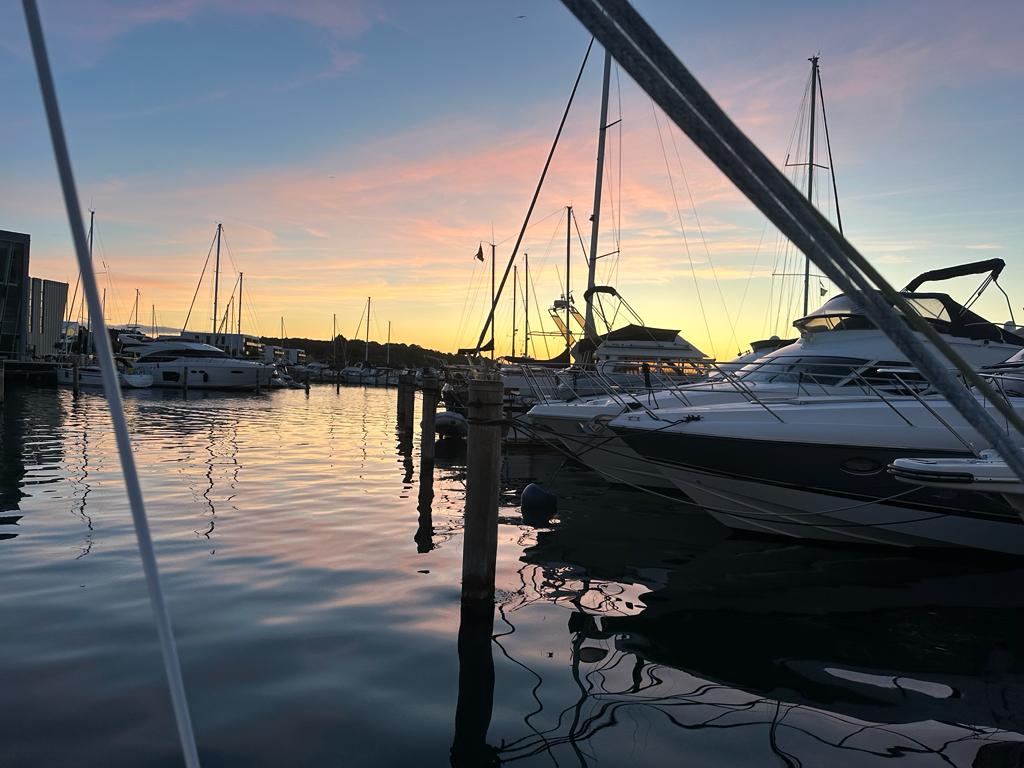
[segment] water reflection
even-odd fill
[[[1024,623],[1024,570],[1016,560],[864,550],[845,550],[730,538],[707,518],[681,508],[656,512],[616,505],[617,491],[606,489],[607,504],[597,506],[580,499],[553,527],[536,532],[536,544],[524,551],[519,586],[500,608],[509,628],[539,600],[567,610],[568,673],[577,696],[562,688],[559,709],[545,730],[533,726],[545,703],[521,719],[530,732],[516,739],[506,738],[499,754],[503,763],[543,755],[585,766],[609,757],[611,733],[643,726],[687,731],[741,730],[747,747],[758,744],[781,765],[868,765],[873,760],[921,756],[951,765],[1018,765],[1024,739],[1024,681],[1019,650]],[[538,687],[565,673],[533,667]],[[593,496],[570,479],[560,489],[566,495]],[[520,646],[508,652],[534,655]]]
[[[65,412],[55,401],[55,391],[44,390],[41,398],[34,396],[34,389],[14,384],[7,387],[5,401],[0,408],[0,540],[15,539],[19,534],[19,523],[26,516],[12,513],[21,511],[22,501],[32,493],[44,492],[46,487],[63,481],[61,467],[64,446],[57,438],[64,426]],[[83,501],[76,513],[89,523]],[[83,551],[87,550],[89,539],[88,533]]]
[[[396,433],[394,392],[313,386],[310,393],[284,390],[257,397],[155,391],[126,394],[126,408],[204,758],[215,765],[442,765],[451,761],[557,765],[870,765],[899,758],[912,765],[1015,765],[1021,741],[1020,631],[1022,567],[1014,561],[811,548],[732,538],[711,519],[671,503],[617,490],[558,456],[511,450],[505,463],[499,525],[497,612],[465,617],[458,604],[466,457],[439,449],[434,466],[420,466],[416,444]],[[173,725],[105,402],[99,395],[10,389],[0,425],[0,533],[22,532],[0,547],[5,654],[0,655],[0,709],[19,714],[0,721],[5,765],[173,765]],[[542,481],[559,496],[557,513],[536,526],[525,525],[517,505],[525,484]]]

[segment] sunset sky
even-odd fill
[[[590,36],[559,2],[391,2],[311,0],[40,0],[81,199],[97,210],[96,258],[108,293],[108,321],[124,322],[138,287],[144,323],[155,304],[159,326],[183,322],[218,221],[225,225],[222,308],[238,270],[244,271],[247,300],[244,329],[276,336],[283,315],[288,335],[329,338],[333,312],[340,332],[353,336],[368,295],[375,301],[371,337],[383,342],[391,320],[394,339],[447,350],[474,344],[485,309],[487,268],[472,255],[494,236],[500,266],[508,258]],[[1003,280],[1019,323],[1024,323],[1024,195],[1020,188],[1024,126],[1024,5],[1019,2],[636,2],[636,7],[768,157],[783,163],[808,78],[808,57],[819,52],[845,234],[896,284],[926,269],[998,255],[1009,263]],[[792,311],[768,306],[787,269],[770,226],[623,73],[613,72],[611,119],[623,119],[610,133],[601,253],[621,251],[603,260],[600,269],[648,324],[675,328],[709,354],[727,358],[756,338],[784,331]],[[32,234],[32,276],[75,282],[76,268],[19,2],[0,3],[0,89],[5,107],[1,127],[0,228]],[[525,241],[538,300],[545,308],[563,291],[566,207],[573,204],[585,239],[590,235],[602,51],[594,50]],[[1008,320],[1006,302],[995,290],[977,305],[991,320]],[[582,306],[585,268],[577,239],[573,253],[572,290]],[[211,289],[202,288],[190,328],[209,328]],[[498,351],[509,349],[511,297],[498,315]],[[956,284],[954,294],[964,298],[977,281]]]

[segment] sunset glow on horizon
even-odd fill
[[[282,317],[289,337],[329,338],[335,313],[340,334],[354,336],[368,296],[373,296],[372,340],[384,342],[390,321],[393,340],[449,351],[476,343],[489,300],[489,263],[473,259],[479,246],[494,241],[501,278],[590,36],[559,3],[467,4],[454,3],[202,0],[145,3],[48,1],[40,3],[81,199],[97,216],[95,256],[112,323],[126,322],[138,288],[141,323],[177,327],[184,321],[218,221],[224,225],[221,310],[239,270],[245,273],[245,331],[276,337]],[[1018,321],[1024,324],[1024,266],[1015,258],[1024,240],[1017,143],[1024,127],[1024,59],[1019,52],[1024,6],[1012,2],[948,3],[731,4],[695,9],[669,2],[637,2],[637,8],[730,115],[770,158],[783,165],[808,76],[807,57],[819,53],[845,235],[897,286],[928,269],[994,256],[1007,260],[1002,278]],[[779,257],[776,232],[625,74],[613,69],[609,140],[601,236],[599,281],[613,284],[649,325],[674,328],[707,353],[729,358],[756,338],[788,333],[786,311],[768,305],[789,262]],[[32,235],[32,276],[75,282],[74,258],[20,7],[11,2],[0,8],[0,78],[8,107],[0,131],[5,148],[0,227]],[[590,233],[602,52],[596,44],[522,247],[531,256],[531,326],[563,290],[567,206],[572,204],[584,244]],[[572,291],[582,311],[586,269],[579,238],[572,229]],[[1005,299],[990,290],[976,308],[995,323],[1009,320]],[[203,283],[189,327],[203,329],[211,324],[210,282]],[[511,293],[497,314],[498,352],[510,350]],[[559,352],[557,340],[536,338],[537,357]]]

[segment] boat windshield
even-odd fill
[[[174,349],[170,349],[156,350],[147,354],[140,356],[140,361],[151,362],[166,362],[177,359],[184,358],[227,358],[228,356],[224,351],[212,348],[206,349],[190,349],[186,348]]]
[[[802,382],[833,386],[848,383],[854,373],[861,370],[871,362],[867,359],[840,357],[810,356],[799,357],[788,356],[769,357],[750,363],[739,370],[736,375],[745,382],[772,383],[798,383]]]
[[[1024,338],[994,324],[959,304],[946,294],[932,293],[913,293],[903,292],[902,295],[913,311],[941,333],[958,337],[1024,346]],[[792,324],[803,333],[817,333],[837,331],[876,329],[874,325],[848,296],[840,295],[829,300],[820,308]]]

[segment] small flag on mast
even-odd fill
[[[820,280],[819,283],[820,296],[824,297],[828,292],[827,288],[824,285]]]
[[[482,262],[484,261],[484,255],[482,247],[482,243],[481,243],[476,254],[475,255],[475,259]]]

